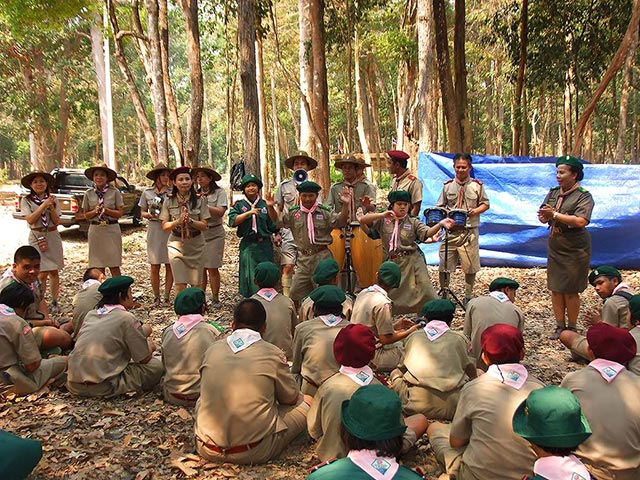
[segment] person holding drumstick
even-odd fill
[[[447,287],[447,273],[455,270],[459,259],[465,276],[465,291],[464,306],[471,299],[476,275],[481,268],[479,250],[479,235],[478,228],[481,214],[490,208],[490,203],[483,186],[482,182],[470,176],[472,168],[472,157],[466,153],[457,153],[453,159],[455,178],[444,183],[440,196],[437,201],[436,206],[446,208],[447,210],[458,209],[464,210],[467,214],[465,227],[449,232],[447,262],[445,262],[445,243],[440,244],[440,255],[439,277],[441,289]]]
[[[592,211],[594,207],[594,201],[590,193],[579,185],[579,181],[583,179],[583,164],[575,157],[567,155],[556,160],[556,177],[558,186],[551,188],[538,212],[538,218],[540,222],[549,224],[550,230],[547,246],[547,285],[551,293],[552,305],[557,327],[549,339],[555,340],[559,338],[562,331],[566,329],[575,331],[580,305],[580,294],[587,286],[591,254],[591,238],[585,227],[589,224]]]

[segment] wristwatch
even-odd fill
[[[558,215],[558,212],[556,211],[554,211],[553,215],[553,219],[556,219]]]

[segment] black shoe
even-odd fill
[[[560,336],[560,334],[566,329],[562,327],[556,327],[555,331],[549,336],[549,339],[552,340],[558,340]]]

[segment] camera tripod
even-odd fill
[[[444,299],[450,298],[453,302],[457,304],[461,307],[463,311],[467,311],[465,305],[459,299],[450,288],[450,276],[451,274],[448,268],[448,253],[449,235],[449,231],[445,229],[445,237],[444,242],[445,252],[444,256],[445,270],[441,273],[443,273],[443,280],[441,288],[437,295]]]
[[[354,296],[354,278],[356,273],[353,267],[351,247],[351,240],[354,236],[352,230],[351,225],[347,224],[344,228],[342,235],[345,235],[345,264],[340,274],[343,279],[346,274],[345,289],[344,287],[345,293],[352,297]]]

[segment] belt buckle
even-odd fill
[[[104,226],[107,225],[107,221],[106,220],[102,220],[98,222],[99,227],[100,226]]]

